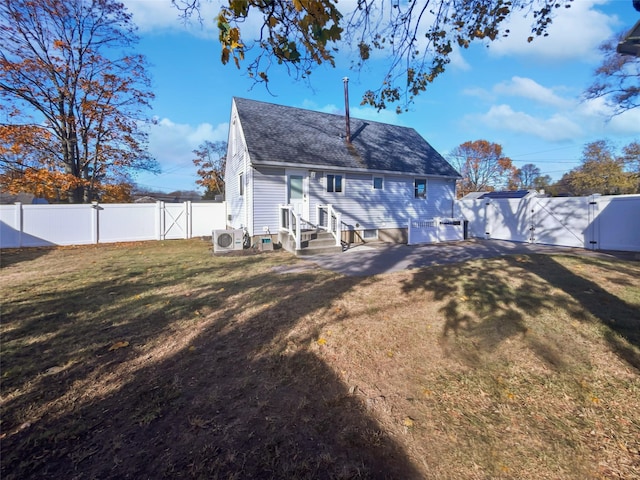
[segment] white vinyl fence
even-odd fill
[[[158,202],[149,204],[108,204],[36,205],[27,204],[0,205],[0,248],[12,248],[60,245],[75,245],[118,242],[190,238],[198,236],[210,236],[213,229],[226,229],[226,203],[172,203]]]
[[[418,220],[410,219],[408,226],[408,245],[430,243],[435,243],[447,241],[464,240],[464,221],[461,219],[447,218],[437,218],[425,220]]]
[[[487,199],[461,200],[457,202],[458,211],[468,222],[468,236],[472,237],[574,247],[596,250],[640,251],[640,195],[626,195],[610,196],[592,195],[587,197],[550,198],[530,196],[520,199]]]

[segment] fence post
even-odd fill
[[[186,223],[185,230],[185,238],[189,240],[192,236],[192,202],[190,201],[186,201],[185,204],[185,219]]]
[[[599,201],[600,194],[593,194],[588,197],[587,213],[588,217],[587,239],[586,237],[584,249],[599,250],[599,230]]]
[[[490,208],[491,203],[491,199],[488,199],[484,202],[485,206],[485,220],[484,225],[485,239],[490,239],[491,234],[490,229],[489,206]]]
[[[92,209],[91,216],[91,220],[92,226],[91,224],[92,242],[94,244],[99,244],[99,205],[97,201],[91,201],[91,208]]]
[[[441,228],[441,224],[440,222],[441,218],[439,217],[435,217],[434,216],[433,221],[435,225],[436,233],[436,242],[440,242],[441,240],[441,236],[440,232]]]
[[[528,243],[536,244],[535,234],[534,211],[534,204],[536,201],[537,196],[534,197],[525,197],[526,204],[525,205],[526,213],[526,217],[529,230]]]
[[[18,248],[22,248],[23,225],[23,217],[22,202],[15,202],[15,213],[14,211],[16,229],[18,232]]]
[[[157,240],[164,240],[164,226],[165,228],[164,221],[164,202],[160,201],[156,201],[157,213],[157,223],[158,227],[157,234]]]

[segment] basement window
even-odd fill
[[[378,230],[376,229],[364,229],[362,235],[364,240],[376,240],[378,237]]]
[[[339,193],[343,192],[343,175],[333,174],[326,174],[327,183],[326,187],[328,192]]]

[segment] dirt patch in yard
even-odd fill
[[[251,255],[214,256],[204,241],[173,241],[136,244],[2,252],[2,478],[631,478],[640,476],[640,314],[640,264],[613,259],[517,255],[366,277],[347,277],[313,267],[282,251]]]

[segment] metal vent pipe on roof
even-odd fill
[[[345,106],[346,128],[346,140],[349,144],[351,142],[350,125],[349,103],[348,92],[348,84],[349,78],[344,76],[343,80],[344,84]]]

